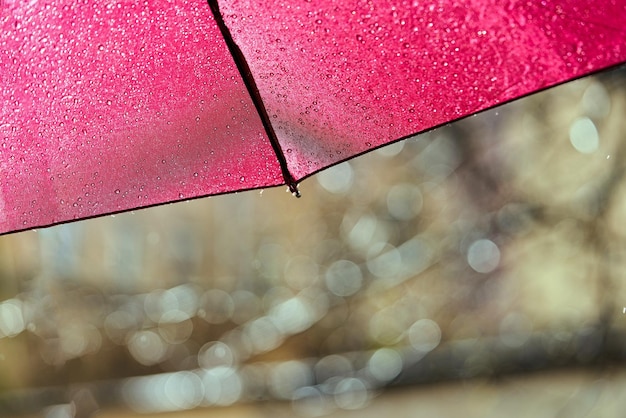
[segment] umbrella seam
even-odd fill
[[[300,192],[298,189],[297,183],[292,174],[290,173],[286,159],[271,122],[266,108],[244,54],[235,42],[221,14],[217,0],[208,0],[208,3],[225,42],[232,56],[260,118],[269,140],[278,160],[282,174],[286,184],[293,195],[300,198]]]

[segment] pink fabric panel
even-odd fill
[[[295,1],[275,0],[222,0],[220,4],[227,24],[247,58],[273,122],[293,175],[298,179],[353,155],[536,91],[626,60],[626,1],[563,0],[543,1],[453,0],[425,1],[403,0],[350,1],[336,0]]]
[[[84,1],[72,0],[34,1],[2,0],[0,9],[0,232],[24,229],[192,197],[279,184],[283,181],[281,171],[254,107],[205,1],[152,0],[148,2],[128,1]]]

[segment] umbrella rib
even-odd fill
[[[301,197],[296,181],[290,172],[283,152],[273,127],[259,91],[246,59],[243,53],[235,42],[224,20],[219,8],[218,0],[207,0],[218,26],[239,71],[250,96],[259,115],[270,142],[279,162],[283,177],[292,194],[297,197]]]

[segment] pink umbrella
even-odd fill
[[[295,194],[297,182],[326,167],[381,146],[548,87],[626,62],[626,1],[561,0],[538,2],[516,2],[432,0],[427,2],[391,0],[347,2],[337,0],[303,1],[219,1],[181,0],[126,1],[52,0],[48,2],[1,0],[0,11],[0,234],[190,198],[287,184]]]

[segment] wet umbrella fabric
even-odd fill
[[[424,2],[391,0],[353,4],[337,1],[220,1],[217,20],[206,2],[189,0],[119,1],[98,2],[65,0],[23,2],[4,0],[0,8],[0,234],[189,198],[296,182],[328,166],[377,147],[565,81],[625,62],[626,0],[606,1],[601,7],[589,0],[497,4],[490,0]],[[243,80],[232,53],[240,51],[255,84]],[[232,34],[236,49],[224,39]]]

